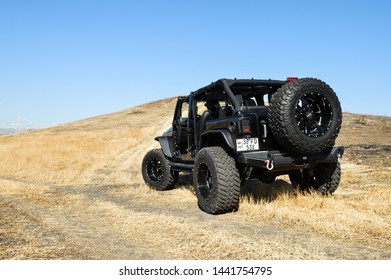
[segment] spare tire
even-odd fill
[[[275,139],[287,150],[298,153],[310,153],[321,152],[333,146],[341,128],[342,120],[342,112],[340,103],[335,93],[329,85],[319,79],[311,78],[302,78],[287,83],[280,88],[271,97],[268,116],[270,128]]]

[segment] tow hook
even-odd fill
[[[342,155],[340,154],[338,154],[338,162],[341,163],[342,161]]]
[[[271,171],[272,169],[273,171],[274,167],[273,159],[269,159],[264,161],[266,165],[267,170]]]

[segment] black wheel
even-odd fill
[[[193,178],[194,186],[200,209],[209,214],[221,214],[236,211],[239,205],[240,189],[240,177],[234,159],[227,154],[221,147],[208,147],[202,149],[197,155],[195,160]]]
[[[305,78],[293,81],[286,84],[279,89],[272,96],[269,108],[269,122],[273,135],[278,142],[287,149],[293,152],[304,153],[321,152],[333,146],[341,128],[342,120],[342,112],[339,100],[333,90],[327,84],[320,80],[312,78]]]
[[[164,190],[169,190],[174,187],[178,177],[178,173],[172,172],[169,162],[165,157],[161,149],[153,149],[146,154],[143,160],[142,165],[142,174],[145,182],[151,187],[157,190],[163,191]]]
[[[293,186],[298,190],[305,192],[310,191],[312,188],[320,194],[325,195],[331,194],[335,192],[339,185],[340,180],[341,176],[341,170],[339,161],[334,163],[329,163],[321,164],[317,165],[314,169],[309,169],[294,171],[289,174],[289,177]]]

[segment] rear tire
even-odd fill
[[[341,174],[341,168],[339,162],[335,162],[333,163],[329,163],[321,164],[317,165],[314,169],[309,169],[294,171],[289,174],[289,177],[294,188],[303,192],[307,192],[312,189],[322,195],[328,195],[334,193],[338,187],[340,182]]]
[[[221,214],[238,210],[240,193],[240,178],[239,173],[236,167],[235,160],[231,157],[220,147],[209,147],[201,149],[196,157],[194,167],[193,178],[194,186],[198,201],[199,208],[205,212],[211,214]]]
[[[161,149],[153,149],[148,152],[145,156],[142,163],[142,172],[143,178],[146,184],[155,189],[161,191],[173,189],[176,183],[178,177],[178,173],[172,171],[169,162],[165,157]]]

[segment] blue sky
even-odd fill
[[[37,128],[117,111],[155,100],[185,94],[220,78],[261,78],[284,79],[289,76],[320,78],[330,84],[339,96],[344,111],[391,116],[391,101],[389,84],[391,61],[391,5],[389,1],[368,0],[352,1],[249,1],[203,1],[129,1],[113,0],[109,1],[67,0],[39,1],[0,0],[0,127]]]

